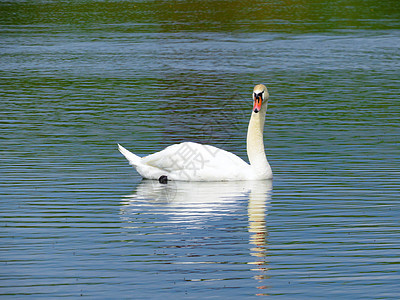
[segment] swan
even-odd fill
[[[185,181],[226,181],[259,180],[271,179],[273,175],[264,151],[263,132],[269,94],[267,88],[262,84],[257,84],[253,90],[253,108],[248,127],[247,138],[247,153],[250,164],[249,164],[236,155],[227,151],[209,145],[205,145],[192,142],[185,142],[168,146],[163,150],[144,157],[137,156],[118,144],[119,150],[143,178],[158,180],[165,182],[168,180]]]

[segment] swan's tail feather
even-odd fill
[[[123,147],[119,144],[118,143],[118,148],[119,150],[125,157],[129,162],[129,164],[136,167],[140,162],[141,158],[138,156],[132,153]]]

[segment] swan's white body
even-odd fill
[[[119,150],[143,178],[158,180],[162,176],[167,176],[168,180],[195,181],[224,181],[247,180],[260,180],[272,178],[272,171],[265,155],[263,140],[263,133],[265,118],[267,107],[268,91],[264,85],[257,85],[254,89],[254,107],[249,124],[247,138],[247,153],[249,158],[250,164],[247,163],[235,154],[226,151],[212,146],[189,142],[172,145],[159,152],[146,156],[142,158],[132,153],[119,145]],[[264,101],[264,91],[266,98]]]

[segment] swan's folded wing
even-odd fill
[[[183,180],[227,180],[238,175],[250,166],[236,155],[221,149],[212,146],[199,144],[191,142],[184,142],[186,143],[177,144],[170,146],[161,151],[145,157],[141,160],[144,164],[164,170],[171,176]]]

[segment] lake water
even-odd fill
[[[0,1],[0,8],[0,140],[1,144],[0,169],[0,294],[8,298],[46,298],[87,296],[91,298],[174,299],[234,298],[245,299],[267,296],[284,299],[319,298],[399,299],[400,295],[400,9],[398,1],[209,1]],[[117,143],[142,156],[153,153],[172,143],[194,141],[210,144],[235,153],[246,159],[245,138],[252,104],[251,91],[256,83],[264,83],[269,88],[270,96],[265,132],[266,153],[274,173],[273,182],[201,183],[170,182],[166,185],[143,180],[118,152]]]

